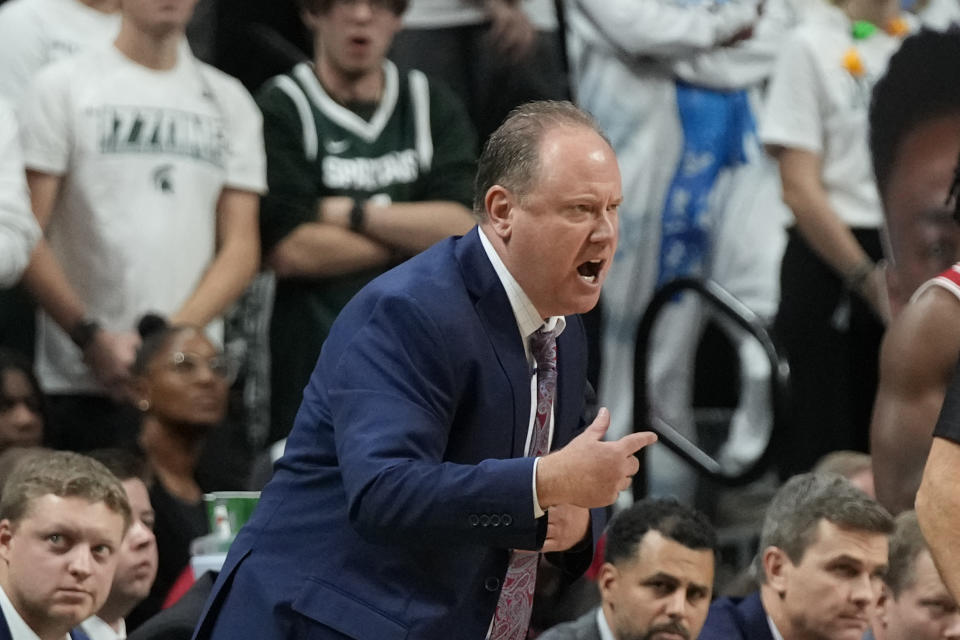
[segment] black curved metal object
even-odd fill
[[[789,367],[780,354],[760,318],[754,312],[714,281],[691,278],[679,278],[668,283],[658,290],[645,311],[637,330],[634,385],[633,422],[635,431],[650,430],[658,434],[660,442],[706,476],[726,486],[738,486],[751,482],[765,472],[773,451],[774,433],[788,418],[788,393]],[[660,311],[679,294],[685,291],[694,291],[713,305],[715,309],[755,338],[761,345],[770,363],[770,389],[772,404],[772,421],[770,438],[764,450],[753,462],[736,472],[726,472],[720,463],[660,417],[652,415],[647,382],[652,331]]]

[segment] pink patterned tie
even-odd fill
[[[539,554],[533,551],[513,550],[495,613],[489,640],[522,640],[527,636],[533,600]],[[544,332],[541,328],[530,337],[530,347],[537,364],[537,404],[532,437],[527,454],[535,457],[547,454],[549,447],[549,423],[555,392],[557,374],[556,363],[556,338],[554,332]]]

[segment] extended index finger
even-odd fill
[[[655,433],[647,431],[628,434],[616,442],[624,446],[628,453],[632,454],[649,445],[657,441],[658,437]]]

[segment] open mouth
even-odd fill
[[[591,260],[580,264],[577,268],[578,273],[583,280],[591,284],[596,283],[601,272],[604,262],[603,260]]]

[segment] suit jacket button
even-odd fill
[[[500,587],[500,579],[493,577],[489,577],[485,579],[484,588],[489,592],[497,592]]]
[[[498,527],[501,523],[501,519],[500,515],[496,514],[492,514],[490,517],[490,525],[494,527]]]
[[[501,520],[503,526],[510,526],[512,523],[512,516],[508,514],[503,514]]]
[[[480,522],[480,526],[486,527],[489,526],[490,522],[490,516],[486,514],[482,514],[479,519]]]
[[[470,514],[468,517],[468,521],[471,526],[475,527],[479,526],[480,520],[479,516],[476,514]]]

